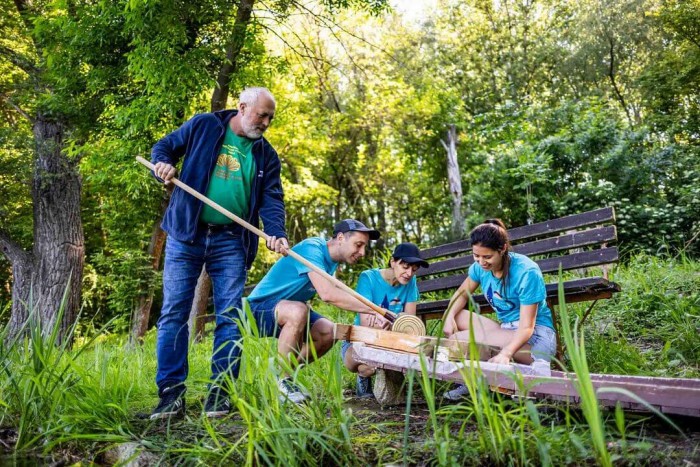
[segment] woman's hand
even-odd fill
[[[457,331],[456,327],[456,323],[453,317],[448,317],[445,322],[443,326],[443,332],[445,336],[449,338],[450,337]]]
[[[493,363],[505,365],[507,365],[511,363],[511,356],[501,351],[500,353],[488,360],[488,362]]]

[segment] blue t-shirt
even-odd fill
[[[250,303],[259,303],[272,299],[297,301],[306,302],[315,296],[316,291],[308,276],[310,269],[299,261],[291,257],[283,257],[277,261],[263,278],[256,286],[248,298]],[[338,264],[331,259],[326,240],[319,237],[311,237],[294,246],[292,250],[331,275],[336,271]]]
[[[538,304],[536,320],[536,324],[548,326],[553,329],[552,313],[546,302],[546,292],[545,283],[539,266],[525,255],[509,252],[510,264],[506,282],[507,286],[505,290],[501,279],[495,277],[491,271],[486,271],[477,263],[471,264],[468,274],[471,279],[480,284],[482,292],[492,307],[496,312],[498,320],[503,323],[509,323],[520,319],[520,305]]]
[[[416,276],[412,277],[409,283],[405,285],[399,284],[392,286],[383,279],[379,268],[365,271],[360,274],[356,288],[357,292],[375,304],[396,313],[402,313],[406,304],[412,302],[417,302],[419,297]],[[360,317],[358,313],[355,319],[355,325],[360,325]]]

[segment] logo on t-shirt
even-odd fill
[[[227,154],[219,154],[217,161],[215,175],[217,177],[226,180],[233,177],[235,172],[239,172],[241,168],[241,164],[237,157]]]
[[[502,296],[498,291],[494,291],[491,285],[489,285],[487,290],[485,296],[491,307],[500,312],[504,313],[515,310],[515,304],[511,301],[504,298]]]

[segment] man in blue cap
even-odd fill
[[[324,277],[293,258],[287,256],[278,260],[251,293],[248,301],[261,336],[278,337],[278,352],[286,361],[307,363],[325,354],[333,345],[333,323],[311,309],[307,302],[317,294],[321,300],[342,309],[358,313],[375,315],[379,323],[388,322],[369,307],[348,293],[336,287]],[[294,246],[292,250],[332,276],[340,263],[354,264],[364,257],[369,240],[377,240],[380,236],[379,231],[366,227],[361,221],[346,219],[336,224],[330,241],[320,237],[309,238]],[[289,375],[283,373],[278,382],[281,400],[290,400],[295,403],[304,403],[308,397]]]

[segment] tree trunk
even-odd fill
[[[145,334],[148,328],[154,293],[154,287],[150,286],[144,294],[140,296],[132,318],[132,330],[130,340],[131,344],[142,343]],[[151,263],[154,273],[158,271],[161,261],[162,253],[166,238],[166,234],[160,227],[164,214],[170,199],[170,194],[167,190],[162,199],[159,210],[160,214],[154,224],[148,250],[151,259]]]
[[[450,190],[452,197],[453,210],[452,221],[452,239],[457,240],[465,237],[465,222],[462,210],[462,195],[461,174],[460,174],[456,148],[457,140],[456,125],[449,125],[447,136],[448,143],[440,140],[447,153],[447,171]]]
[[[226,48],[226,57],[217,77],[217,85],[213,93],[211,103],[211,110],[216,111],[221,110],[226,108],[228,96],[230,91],[230,85],[231,77],[238,71],[239,65],[239,56],[245,42],[247,27],[250,22],[253,6],[256,0],[240,0],[238,7],[236,18],[229,41]]]
[[[238,6],[236,18],[229,41],[226,48],[226,57],[217,77],[217,85],[214,90],[211,102],[211,112],[218,111],[226,108],[230,87],[231,77],[238,71],[240,53],[244,45],[247,28],[251,18],[252,10],[255,0],[241,0]],[[211,290],[211,280],[203,267],[198,281],[190,317],[190,326],[191,332],[193,324],[196,329],[191,334],[198,342],[203,337],[205,320],[206,308]]]
[[[32,190],[34,210],[34,242],[32,255],[14,253],[14,259],[10,256],[13,266],[13,305],[10,330],[17,333],[26,321],[29,312],[34,312],[41,321],[43,333],[49,333],[63,305],[63,315],[59,326],[58,343],[63,343],[77,317],[81,299],[81,291],[84,262],[84,239],[80,212],[81,182],[77,169],[77,162],[66,157],[62,151],[65,128],[62,123],[50,120],[40,113],[34,123],[35,157]],[[27,298],[31,295],[32,310],[27,308]]]
[[[28,316],[28,305],[30,293],[32,266],[31,268],[32,260],[31,254],[25,251],[11,240],[7,234],[0,232],[0,245],[2,245],[2,251],[10,261],[12,266],[12,306],[9,324],[9,332],[7,337],[10,339],[19,334],[27,320]]]
[[[189,323],[190,338],[196,342],[200,342],[204,336],[205,330],[207,305],[212,288],[211,279],[203,266],[199,279],[197,284],[190,314]]]

